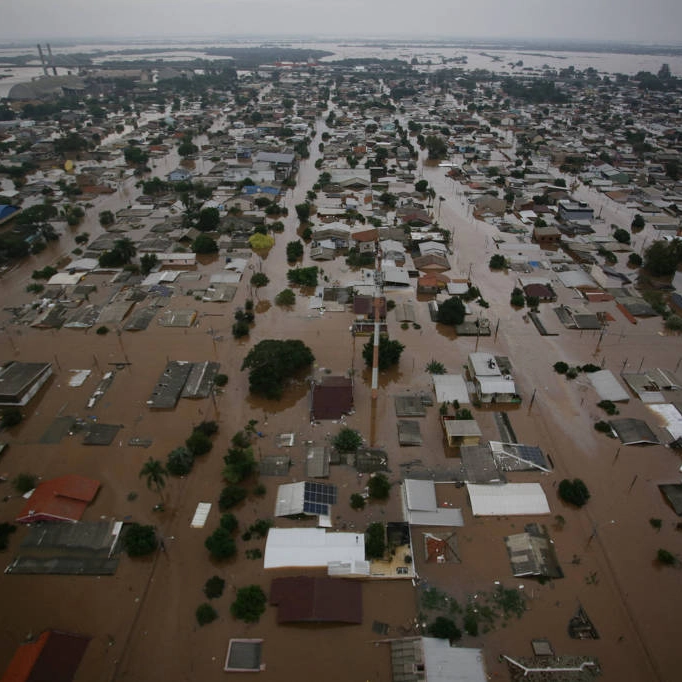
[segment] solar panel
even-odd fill
[[[336,486],[313,482],[306,482],[304,488],[304,512],[311,514],[329,515],[329,506],[337,502],[337,490]]]

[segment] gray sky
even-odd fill
[[[429,37],[514,38],[614,40],[666,43],[682,43],[682,0],[206,0],[5,0],[1,9],[0,36],[1,41],[88,37],[195,36],[206,37],[252,35],[290,35],[351,37],[374,36]]]

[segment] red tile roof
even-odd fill
[[[41,521],[67,521],[76,522],[81,518],[87,506],[94,498],[100,486],[99,481],[76,475],[68,475],[42,482],[35,490],[15,520],[20,523],[25,523]]]
[[[300,577],[278,578],[273,580],[270,595],[270,604],[278,606],[278,623],[293,622],[317,622],[362,623],[362,585],[359,581],[331,578]]]
[[[85,636],[54,631],[44,631],[35,642],[21,645],[10,662],[0,682],[72,682],[90,639]]]

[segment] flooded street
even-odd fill
[[[402,393],[433,392],[427,362],[438,359],[453,374],[461,374],[469,353],[478,350],[508,356],[524,403],[506,410],[519,442],[542,447],[555,467],[551,474],[510,473],[509,482],[540,481],[550,503],[551,515],[538,519],[549,527],[565,577],[546,583],[512,578],[503,537],[521,531],[535,517],[473,518],[465,487],[450,492],[447,501],[463,510],[465,527],[455,530],[461,562],[442,565],[425,563],[422,528],[413,529],[414,562],[421,580],[450,594],[463,605],[494,589],[495,581],[523,590],[529,608],[522,618],[478,637],[464,636],[459,645],[482,648],[490,679],[510,679],[499,655],[530,656],[530,639],[548,637],[557,653],[599,658],[605,681],[673,682],[681,659],[674,634],[680,629],[682,609],[678,570],[659,567],[654,560],[659,547],[680,548],[677,518],[664,502],[656,484],[678,480],[679,457],[665,446],[627,447],[595,431],[592,424],[603,417],[585,374],[571,382],[552,371],[554,362],[599,364],[617,374],[624,368],[675,367],[680,358],[680,341],[661,335],[659,317],[630,324],[611,303],[589,305],[614,317],[600,343],[597,333],[559,329],[559,336],[543,336],[508,304],[516,273],[491,272],[487,264],[495,249],[496,227],[472,219],[462,188],[437,167],[424,167],[423,176],[445,200],[438,203],[439,223],[454,234],[451,278],[470,276],[490,308],[471,307],[490,319],[494,336],[457,338],[431,322],[425,301],[415,305],[417,328],[402,329],[394,314],[387,315],[390,337],[406,345],[398,368],[381,374],[379,397],[372,406],[369,371],[365,368],[361,350],[367,339],[350,335],[353,313],[312,310],[298,288],[295,306],[285,309],[274,304],[275,295],[287,286],[286,242],[295,239],[299,226],[294,209],[317,179],[317,143],[324,128],[319,120],[310,158],[301,162],[296,188],[285,195],[285,230],[265,257],[251,256],[251,267],[268,275],[269,285],[251,292],[248,269],[231,304],[204,303],[189,292],[206,287],[210,275],[223,270],[222,257],[200,266],[201,281],[178,279],[171,308],[197,310],[197,323],[187,329],[162,327],[154,320],[146,331],[42,330],[10,324],[10,313],[2,311],[1,360],[52,361],[54,376],[27,409],[25,422],[11,431],[0,469],[10,480],[20,472],[33,472],[45,479],[71,472],[101,480],[102,488],[83,520],[112,518],[156,525],[166,549],[143,561],[123,556],[114,577],[0,576],[0,600],[13,625],[0,636],[0,662],[6,662],[26,635],[51,627],[92,635],[76,682],[222,680],[228,641],[232,637],[263,638],[264,682],[322,677],[329,682],[390,681],[389,651],[372,628],[374,621],[389,625],[389,637],[420,633],[412,628],[419,614],[418,593],[410,580],[364,581],[363,625],[277,625],[275,608],[269,607],[259,623],[248,625],[231,617],[229,607],[236,589],[256,582],[268,593],[271,579],[299,571],[265,571],[261,560],[246,559],[245,549],[264,548],[264,540],[238,541],[237,560],[211,563],[203,541],[218,526],[223,460],[232,436],[254,418],[263,436],[254,443],[258,458],[281,453],[275,442],[280,433],[295,432],[289,477],[261,477],[267,493],[261,498],[251,494],[236,510],[240,534],[258,519],[272,518],[278,484],[305,479],[304,441],[326,444],[341,426],[336,423],[311,424],[307,383],[298,382],[277,402],[251,397],[242,363],[251,346],[264,339],[302,339],[315,355],[315,371],[354,376],[355,412],[343,422],[361,432],[367,443],[386,450],[392,487],[389,502],[352,511],[348,499],[367,485],[350,466],[332,466],[330,481],[338,487],[339,501],[332,511],[335,530],[364,530],[369,522],[402,520],[400,479],[416,459],[426,470],[459,469],[460,459],[447,455],[437,404],[420,421],[421,447],[399,447],[393,398]],[[213,399],[181,400],[173,411],[152,411],[145,404],[168,360],[217,360],[230,381]],[[220,422],[212,451],[198,459],[188,477],[167,479],[164,512],[152,510],[160,499],[138,475],[148,457],[164,460],[204,419]],[[122,426],[111,446],[85,446],[77,433],[52,446],[39,441],[56,416],[71,416]],[[61,240],[0,279],[3,301],[27,302],[32,270],[55,262],[75,247],[71,230]],[[132,177],[112,196],[94,200],[80,231],[101,234],[97,214],[133,203],[139,192]],[[213,574],[226,579],[226,593],[214,603],[219,620],[203,629],[196,624],[195,609],[205,599],[201,588]],[[582,477],[592,495],[584,509],[570,508],[559,500],[555,489],[562,478]],[[581,604],[600,633],[600,640],[570,640],[566,626]],[[233,313],[249,298],[256,300],[256,321],[247,339],[232,338]],[[474,409],[485,441],[500,439],[491,410]],[[25,502],[3,482],[3,519],[14,518]],[[104,303],[115,290],[107,274],[86,278],[98,284],[91,302]],[[348,280],[349,268],[341,258],[321,266],[329,282]],[[93,408],[85,407],[104,372],[116,371],[111,387]],[[189,527],[198,502],[214,503],[204,530]],[[656,420],[638,400],[619,406],[622,415]],[[162,177],[178,165],[177,155],[155,161],[154,175]],[[67,381],[75,368],[93,370],[83,386],[72,389]],[[3,558],[9,564],[27,530],[19,528]],[[396,302],[417,301],[415,290],[386,293]],[[576,304],[574,291],[558,286],[559,303]],[[560,328],[549,304],[543,304],[543,318]],[[131,438],[151,439],[149,448],[130,446]],[[278,518],[277,527],[313,524]],[[650,518],[662,518],[662,529],[651,528]],[[308,248],[302,264],[311,265]]]

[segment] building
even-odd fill
[[[390,641],[391,657],[392,682],[487,682],[488,678],[481,649],[454,647],[447,640],[425,637],[410,637],[412,638],[394,639]]]
[[[479,444],[482,434],[481,430],[475,419],[458,419],[454,416],[445,414],[442,418],[442,423],[449,447],[474,446]]]
[[[81,519],[87,507],[94,499],[100,487],[100,482],[77,475],[66,475],[42,483],[38,485],[16,518],[17,523],[30,523],[47,521],[76,523]]]
[[[324,577],[297,576],[277,578],[272,581],[269,601],[270,605],[277,606],[277,623],[304,622],[321,623],[319,622],[361,624],[363,619],[362,602],[362,584],[355,580],[348,580]]]
[[[594,218],[594,211],[586,202],[564,199],[557,202],[558,212],[558,218],[564,222],[583,221],[592,221]]]
[[[39,682],[43,681],[58,682],[71,682],[74,678],[89,642],[90,638],[83,635],[61,632],[54,630],[50,630],[42,632],[35,641],[20,645],[0,681],[1,682]]]
[[[344,532],[328,532],[323,528],[271,528],[268,534],[264,556],[264,569],[295,567],[325,568],[339,575],[369,575],[370,569],[369,562],[365,560],[365,545],[364,534]]]
[[[489,353],[481,352],[469,353],[467,365],[470,377],[474,385],[476,397],[481,403],[520,403],[521,399],[517,392],[514,380],[509,372],[504,372],[501,366],[507,366],[507,359],[499,358]]]
[[[0,405],[8,405],[23,406],[27,404],[47,381],[52,374],[52,367],[50,363],[34,363],[12,362],[0,369]]]
[[[352,412],[353,408],[353,379],[347,376],[323,376],[320,380],[311,382],[311,420],[332,419],[337,419]]]
[[[560,243],[562,234],[558,228],[550,225],[551,226],[539,227],[535,226],[533,230],[533,241],[537,243],[542,249],[552,249],[558,247]]]

